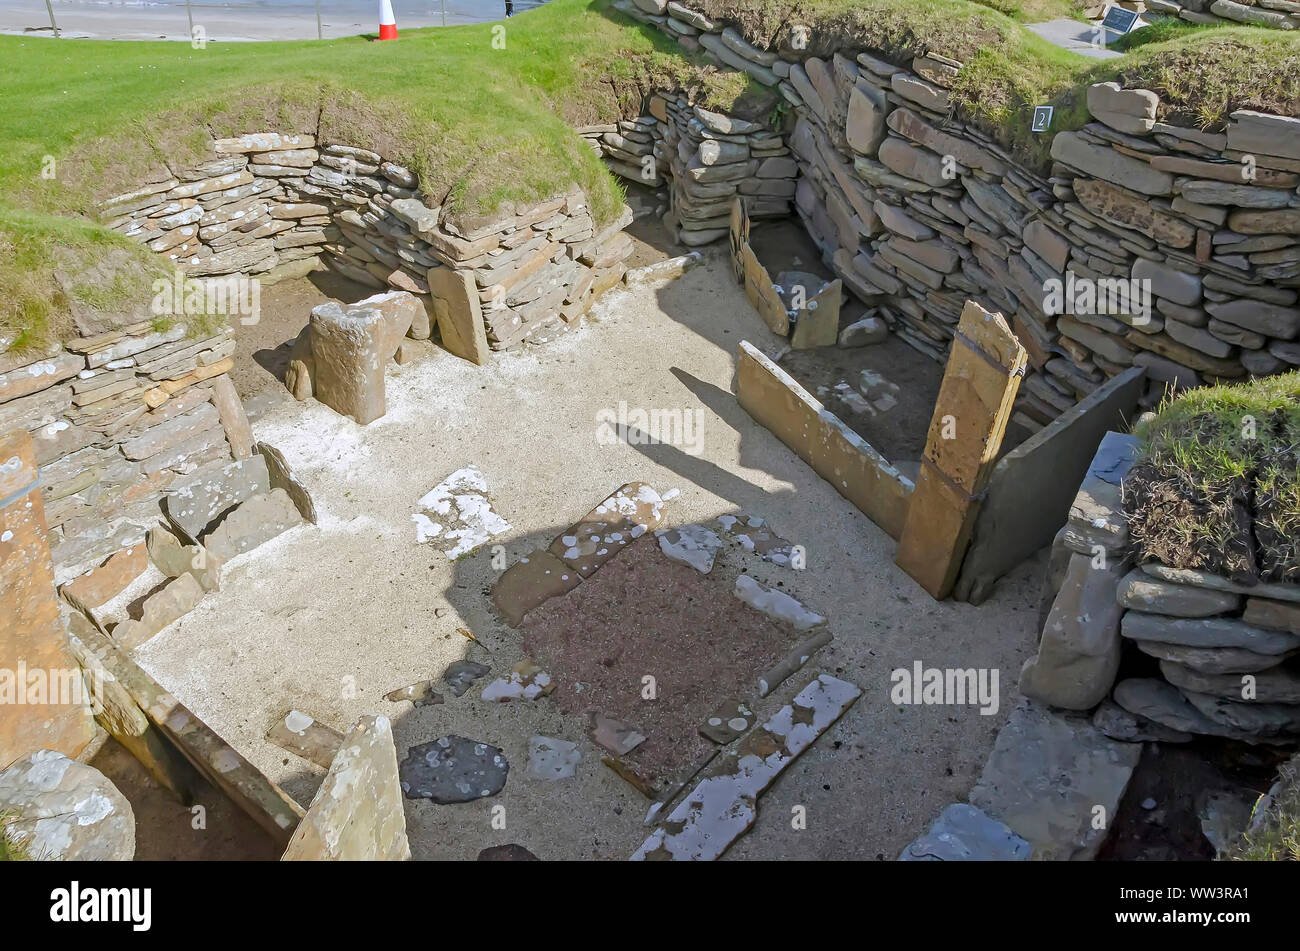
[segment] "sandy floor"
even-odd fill
[[[730,275],[721,249],[711,249],[706,264],[669,284],[613,291],[580,329],[541,349],[498,354],[479,369],[446,354],[389,371],[387,416],[362,429],[315,402],[274,401],[255,425],[258,438],[279,447],[315,497],[321,524],[301,527],[228,565],[221,591],[137,652],[143,664],[250,759],[306,804],[324,771],[265,742],[267,727],[290,706],[342,729],[364,711],[393,716],[400,758],[412,746],[452,732],[501,746],[512,767],[500,796],[461,805],[407,802],[412,849],[417,858],[472,858],[485,846],[517,841],[545,859],[627,858],[643,840],[646,800],[602,764],[581,716],[562,714],[553,702],[485,704],[475,691],[423,709],[382,699],[387,691],[433,676],[464,656],[503,670],[522,657],[518,634],[493,616],[485,596],[497,574],[488,548],[454,563],[430,547],[416,544],[411,515],[420,496],[462,465],[477,464],[489,481],[497,510],[514,526],[504,542],[509,562],[544,543],[621,484],[635,479],[682,492],[665,513],[674,525],[741,509],[765,515],[778,533],[808,549],[808,568],[796,574],[767,564],[753,572],[762,580],[787,579],[787,589],[829,620],[836,639],[804,672],[757,706],[760,716],[772,712],[819,670],[860,684],[864,697],[762,798],[757,826],[728,853],[733,858],[892,858],[948,804],[965,798],[1011,705],[1019,666],[1034,644],[1040,564],[1027,562],[982,607],[934,602],[892,563],[894,543],[737,406],[731,391],[736,345],[744,338],[773,353],[782,343],[766,331]],[[999,714],[982,717],[975,707],[893,706],[889,672],[918,660],[931,667],[997,667],[1002,690]],[[703,450],[697,456],[672,445],[599,445],[596,413],[624,401],[632,407],[702,409]],[[575,777],[553,783],[526,773],[528,739],[536,733],[578,742],[583,756]],[[807,829],[791,829],[791,809],[806,806]],[[494,805],[504,805],[505,830],[492,828]],[[456,631],[472,630],[481,647]]]

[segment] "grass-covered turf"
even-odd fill
[[[1142,558],[1177,567],[1202,569],[1244,581],[1300,581],[1300,478],[1295,461],[1300,439],[1300,370],[1241,385],[1205,387],[1190,391],[1166,403],[1155,418],[1136,427],[1142,451],[1124,487],[1130,532]]]
[[[26,849],[22,846],[9,840],[5,827],[15,817],[9,812],[0,812],[0,861],[24,861],[29,859]]]
[[[727,109],[772,97],[740,75],[683,55],[674,42],[619,15],[608,15],[585,0],[557,0],[508,22],[498,34],[490,24],[406,31],[397,43],[373,43],[361,37],[321,42],[211,44],[201,51],[173,42],[110,42],[0,37],[0,151],[0,284],[0,353],[6,339],[23,349],[67,333],[69,302],[49,276],[60,265],[71,273],[109,248],[120,248],[134,263],[113,286],[83,289],[101,305],[140,300],[162,267],[161,259],[73,214],[93,215],[95,200],[136,187],[167,158],[179,168],[201,153],[209,137],[273,128],[316,132],[358,145],[370,145],[418,172],[430,202],[473,211],[493,210],[504,200],[532,201],[559,193],[576,181],[586,189],[598,220],[612,218],[622,199],[621,187],[571,127],[637,112],[643,93],[656,86],[695,88],[706,103]]]
[[[1279,770],[1278,791],[1264,809],[1264,814],[1252,816],[1252,828],[1247,830],[1238,842],[1227,851],[1226,858],[1239,861],[1300,861],[1300,756],[1295,756]]]
[[[1057,47],[1024,28],[1018,20],[1034,21],[1071,14],[1051,0],[1036,8],[1034,0],[989,0],[981,4],[948,0],[697,0],[697,5],[711,16],[740,22],[748,39],[760,46],[782,41],[793,22],[812,25],[809,49],[821,53],[844,47],[869,47],[882,50],[899,65],[918,54],[936,52],[965,64],[951,98],[961,117],[974,122],[1029,161],[1045,162],[1051,136],[1031,132],[1033,105],[1055,105],[1052,133],[1078,127],[1087,121],[1084,92],[1090,83],[1119,79],[1124,85],[1153,89],[1162,95],[1162,118],[1209,128],[1221,124],[1232,110],[1244,107],[1293,115],[1300,110],[1300,35],[1247,25],[1190,30],[1161,25],[1159,33],[1133,42],[1133,52],[1122,58],[1096,60]]]
[[[360,37],[320,42],[211,44],[203,51],[170,42],[133,43],[0,37],[0,151],[0,288],[0,346],[30,347],[68,332],[69,294],[93,294],[98,307],[140,300],[162,263],[135,244],[88,223],[95,200],[139,184],[167,158],[182,166],[212,136],[275,128],[313,130],[344,141],[368,144],[417,171],[430,201],[470,211],[489,211],[505,200],[529,201],[555,194],[575,181],[585,187],[599,220],[614,214],[622,189],[570,126],[631,115],[651,88],[690,87],[704,104],[762,118],[772,113],[773,93],[683,52],[666,36],[608,9],[608,0],[555,0],[501,24],[404,31],[399,42],[378,44]],[[1249,27],[1204,30],[1142,45],[1124,58],[1098,61],[1054,47],[1019,23],[1072,13],[1068,0],[694,0],[691,7],[734,21],[760,46],[779,41],[793,21],[812,25],[813,52],[873,47],[900,63],[919,53],[936,52],[964,62],[952,98],[959,117],[980,126],[1032,165],[1045,166],[1051,137],[1029,130],[1033,105],[1055,103],[1054,133],[1087,122],[1083,91],[1090,82],[1114,79],[1160,91],[1166,119],[1212,126],[1237,107],[1293,114],[1300,110],[1300,36]],[[112,247],[134,264],[107,287],[59,289],[49,277],[57,265],[73,273]],[[503,25],[505,49],[492,45]]]

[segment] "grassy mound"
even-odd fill
[[[1053,132],[1076,128],[1088,121],[1083,95],[1088,84],[1113,80],[1159,92],[1162,119],[1207,128],[1220,127],[1231,110],[1249,108],[1292,115],[1300,113],[1300,37],[1283,31],[1249,26],[1190,28],[1161,24],[1131,35],[1125,57],[1098,61],[1057,47],[1024,28],[1021,23],[1074,14],[1073,6],[1051,0],[989,0],[973,3],[950,0],[696,0],[706,14],[738,23],[748,39],[760,47],[780,46],[795,22],[813,27],[808,50],[820,56],[845,47],[875,48],[900,65],[917,54],[937,53],[964,63],[951,98],[960,117],[972,122],[1027,160],[1045,167],[1051,137],[1030,131],[1034,105],[1055,105]]]
[[[622,199],[621,188],[571,126],[630,116],[652,88],[689,88],[704,105],[760,120],[771,114],[776,93],[687,53],[664,35],[609,9],[608,0],[554,0],[504,23],[406,31],[397,43],[375,44],[362,37],[329,41],[213,44],[202,50],[171,42],[108,42],[0,36],[0,77],[6,93],[0,121],[0,281],[0,350],[33,348],[66,334],[72,306],[127,306],[142,299],[162,264],[148,251],[93,224],[94,200],[127,190],[164,166],[180,167],[198,155],[209,137],[278,127],[374,143],[387,155],[417,171],[430,202],[470,212],[490,211],[507,199],[525,203],[555,194],[576,181],[586,189],[598,220],[608,220]],[[1083,91],[1089,83],[1114,79],[1160,91],[1164,118],[1214,127],[1235,107],[1300,114],[1300,37],[1251,27],[1169,32],[1169,39],[1142,44],[1126,57],[1099,62],[1056,48],[1018,23],[1070,14],[1070,0],[694,0],[690,6],[734,22],[760,47],[778,43],[793,21],[813,25],[813,54],[845,46],[877,48],[900,64],[918,53],[935,52],[965,62],[952,97],[958,116],[984,129],[1034,167],[1046,168],[1050,137],[1029,130],[1033,105],[1055,103],[1054,132],[1087,122]],[[56,268],[73,275],[108,252],[130,262],[121,275],[80,288],[50,279]]]
[[[622,188],[572,128],[638,113],[644,93],[655,87],[689,87],[708,105],[758,116],[773,96],[743,76],[681,53],[675,43],[590,0],[557,0],[494,29],[494,24],[406,31],[397,43],[376,44],[362,37],[320,42],[212,44],[202,51],[171,42],[111,42],[0,37],[0,78],[5,90],[5,108],[0,110],[0,143],[8,161],[0,164],[0,287],[0,350],[37,347],[69,332],[70,290],[50,278],[55,270],[77,273],[111,249],[131,262],[118,277],[95,289],[95,306],[143,300],[163,262],[136,243],[107,232],[93,222],[96,201],[138,186],[151,172],[185,166],[201,154],[209,138],[270,128],[311,132],[377,148],[418,172],[429,202],[471,212],[491,211],[507,200],[530,202],[562,192],[574,181],[586,188],[597,220],[613,218],[622,200]]]
[[[1207,570],[1250,585],[1259,581],[1300,582],[1300,472],[1296,464],[1296,450],[1300,443],[1300,375],[1299,371],[1241,385],[1208,387],[1190,391],[1167,403],[1155,418],[1137,427],[1142,452],[1123,488],[1130,532],[1141,558],[1177,567]]]

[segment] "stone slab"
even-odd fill
[[[1065,523],[1076,494],[1104,435],[1131,420],[1145,384],[1141,368],[1132,368],[1111,379],[1002,458],[992,474],[954,594],[958,598],[976,604],[983,603],[1000,577],[1051,541],[1057,531]]]
[[[342,742],[326,776],[282,856],[283,861],[308,860],[406,861],[411,857],[406,831],[405,815],[391,724],[386,716],[367,715],[360,718]]]
[[[1003,823],[990,817],[980,809],[965,803],[955,803],[948,806],[927,831],[905,847],[898,861],[1027,861],[1031,854],[1031,845]]]
[[[777,365],[746,340],[739,345],[737,376],[737,398],[741,406],[874,522],[895,539],[900,535],[914,484]]]
[[[1092,860],[1102,845],[1141,753],[1141,744],[1117,742],[1100,733],[1089,720],[1073,714],[1057,714],[1029,700],[1021,700],[998,735],[994,748],[970,797],[970,804],[1001,821],[1030,844],[1035,860]],[[1097,806],[1102,807],[1105,823],[1101,829],[1094,824]]]

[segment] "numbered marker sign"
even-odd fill
[[[1109,33],[1113,33],[1117,35],[1124,35],[1132,30],[1138,19],[1138,13],[1121,7],[1113,5],[1107,8],[1102,24],[1103,28]]]
[[[1032,125],[1032,131],[1036,133],[1041,132],[1046,132],[1050,127],[1054,110],[1054,106],[1035,106]]]

